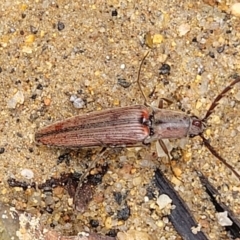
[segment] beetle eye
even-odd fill
[[[192,125],[193,125],[199,128],[202,128],[202,121],[200,120],[193,120]]]

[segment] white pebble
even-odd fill
[[[231,11],[232,15],[239,17],[240,17],[240,3],[234,3],[231,7]]]
[[[28,46],[23,46],[22,48],[22,52],[27,54],[31,54],[33,50],[34,49]]]
[[[78,237],[82,238],[85,237],[89,237],[89,233],[85,232],[79,232],[78,235]]]
[[[79,98],[75,95],[71,95],[70,100],[73,104],[74,107],[78,109],[83,108],[85,104],[83,100],[80,98]]]
[[[180,37],[186,35],[190,30],[190,25],[186,23],[185,24],[181,24],[178,29],[179,35]]]
[[[7,104],[8,108],[16,108],[16,106],[19,102],[19,104],[23,104],[24,102],[24,96],[22,91],[17,91],[13,96],[11,99],[10,98]]]
[[[102,33],[106,32],[106,29],[104,27],[100,27],[99,30],[100,33]]]
[[[144,195],[144,200],[145,204],[147,202],[149,202],[149,197],[145,196]]]
[[[163,220],[162,218],[163,223],[168,224],[169,222],[169,218],[167,217],[163,217]]]
[[[167,205],[172,203],[172,199],[167,195],[165,194],[161,194],[157,199],[157,203],[160,209],[164,209]]]
[[[199,234],[197,233],[201,231],[201,226],[199,225],[195,227],[192,227],[191,229],[193,234]]]
[[[236,130],[232,130],[230,134],[231,137],[235,137],[237,135],[237,131]]]
[[[216,213],[216,216],[218,220],[218,223],[222,226],[230,226],[234,223],[228,218],[228,213],[229,212],[226,211],[222,212]]]
[[[73,106],[78,109],[79,109],[83,108],[85,104],[83,100],[80,98],[79,98],[75,99],[75,101],[73,102]]]
[[[28,169],[24,169],[21,171],[21,175],[25,178],[28,179],[32,179],[34,176],[34,174],[32,170]]]
[[[89,80],[85,80],[84,83],[84,85],[87,86],[85,87],[90,86],[91,82]]]
[[[125,64],[121,64],[120,68],[123,70],[125,69]]]
[[[77,96],[75,95],[71,95],[70,100],[72,102],[74,102],[77,98]]]

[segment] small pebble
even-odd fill
[[[50,205],[54,204],[54,199],[51,195],[47,195],[49,196],[46,196],[45,200],[45,204],[49,206]]]
[[[40,83],[39,83],[36,88],[38,90],[43,90],[43,85]]]
[[[99,30],[100,33],[105,33],[106,31],[107,30],[103,27],[100,27]]]
[[[49,106],[51,103],[51,99],[49,98],[44,98],[44,104],[45,106]]]
[[[118,15],[118,14],[117,10],[113,10],[112,13],[112,15],[113,17]]]
[[[197,109],[201,109],[202,108],[202,104],[201,100],[198,100],[195,107]]]
[[[5,152],[5,148],[1,147],[0,150],[0,154],[3,154]]]
[[[85,104],[83,100],[81,98],[77,98],[73,103],[73,106],[78,109],[79,109],[83,108]]]
[[[218,223],[222,226],[230,226],[234,223],[228,218],[228,213],[229,212],[226,211],[222,212],[216,213],[216,216],[218,220]]]
[[[91,227],[95,228],[99,226],[99,221],[94,219],[91,219],[89,223],[90,223]]]
[[[169,196],[165,194],[161,194],[157,199],[157,203],[160,209],[164,209],[167,205],[172,203],[172,199],[170,198],[169,197]]]
[[[77,97],[76,95],[72,95],[70,98],[70,100],[73,104],[73,105],[75,108],[80,109],[84,107],[85,103],[82,99],[82,98]]]
[[[237,131],[236,130],[232,130],[230,134],[231,137],[235,137],[237,135]]]
[[[120,206],[125,197],[121,192],[113,192],[113,195],[116,202],[117,202]]]
[[[38,31],[37,28],[31,25],[30,24],[30,29],[31,33],[36,34],[37,34]]]
[[[162,220],[163,223],[168,224],[169,222],[169,218],[167,217],[163,217]]]
[[[163,42],[163,35],[159,34],[156,34],[154,35],[152,40],[153,44],[159,44]]]
[[[124,88],[127,88],[131,86],[131,83],[126,81],[126,79],[122,78],[118,78],[117,83]]]
[[[161,64],[163,65],[159,68],[159,74],[162,75],[169,75],[171,70],[171,68],[169,64],[163,63],[165,64]]]
[[[182,170],[180,168],[176,167],[175,168],[174,166],[173,171],[176,176],[176,177],[180,177],[182,173]]]
[[[33,43],[35,39],[35,35],[31,34],[25,37],[25,43],[29,43],[29,44]]]
[[[27,46],[23,46],[22,48],[22,52],[27,54],[31,54],[33,51],[33,49],[31,47]]]
[[[74,102],[77,98],[77,96],[75,95],[71,95],[69,100],[72,102]]]
[[[220,117],[217,115],[213,115],[212,118],[212,122],[216,124],[220,124],[221,122]]]
[[[121,64],[120,68],[123,70],[124,70],[126,66],[124,65],[126,64]]]
[[[124,208],[123,208],[117,212],[117,216],[118,220],[121,220],[126,221],[130,216],[130,210],[129,206],[124,206]]]
[[[139,176],[134,178],[133,178],[132,182],[134,186],[138,186],[141,185],[141,184],[143,180],[141,176]]]
[[[201,226],[199,225],[195,227],[192,227],[191,229],[193,234],[196,234],[201,231]]]
[[[107,229],[111,229],[112,227],[112,221],[111,217],[107,217],[105,221],[105,226]]]
[[[235,17],[240,17],[240,3],[234,3],[231,7],[231,11],[232,15],[237,16]]]
[[[88,80],[86,80],[85,79],[84,84],[86,87],[90,85],[92,83]],[[97,73],[95,72],[96,77],[97,75]]]
[[[28,179],[32,179],[34,176],[34,174],[32,170],[28,169],[24,169],[21,171],[21,175],[25,178]]]
[[[25,103],[24,102],[24,96],[22,91],[17,91],[14,95],[8,102],[7,104],[8,108],[12,108],[15,109],[18,103],[21,104]]]
[[[217,51],[218,53],[222,53],[224,51],[225,47],[225,45],[217,47]]]
[[[61,31],[65,28],[65,27],[64,23],[59,21],[57,25],[58,30]]]
[[[186,23],[187,24],[181,24],[178,29],[179,35],[180,37],[186,35],[190,30],[190,25]]]

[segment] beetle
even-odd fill
[[[54,123],[41,129],[36,132],[35,136],[36,142],[51,146],[71,148],[94,147],[104,146],[105,147],[132,147],[140,144],[147,145],[154,141],[158,140],[164,151],[170,160],[169,154],[162,139],[182,138],[188,136],[192,137],[199,136],[202,138],[204,144],[214,156],[218,158],[222,162],[240,179],[240,174],[217,153],[204,136],[203,133],[206,128],[206,124],[207,120],[226,93],[233,88],[234,85],[240,82],[240,77],[236,77],[214,100],[204,117],[201,119],[195,116],[190,116],[182,112],[169,110],[160,108],[154,108],[147,104],[147,99],[142,89],[140,82],[140,74],[143,63],[149,53],[149,51],[142,60],[139,68],[137,82],[140,90],[145,100],[145,104],[107,109],[108,110],[96,111],[76,116]]]

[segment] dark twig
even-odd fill
[[[168,217],[171,222],[176,230],[181,236],[184,240],[206,240],[208,239],[205,234],[201,231],[200,231],[195,234],[192,232],[192,228],[197,226],[196,220],[194,218],[191,213],[191,212],[186,204],[183,200],[174,189],[170,182],[169,182],[163,174],[158,168],[155,173],[156,185],[160,191],[161,194],[165,194],[169,196],[172,200],[172,204],[176,206],[175,207],[171,212],[171,213]]]
[[[223,203],[219,201],[219,197],[217,196],[220,196],[219,192],[212,186],[208,180],[201,172],[197,171],[198,174],[201,182],[204,187],[205,185],[206,191],[210,197],[215,207],[217,212],[222,212],[227,211],[228,215],[228,218],[233,222],[231,226],[225,226],[226,230],[230,232],[230,233],[234,239],[240,237],[240,220],[235,215],[230,208]]]

